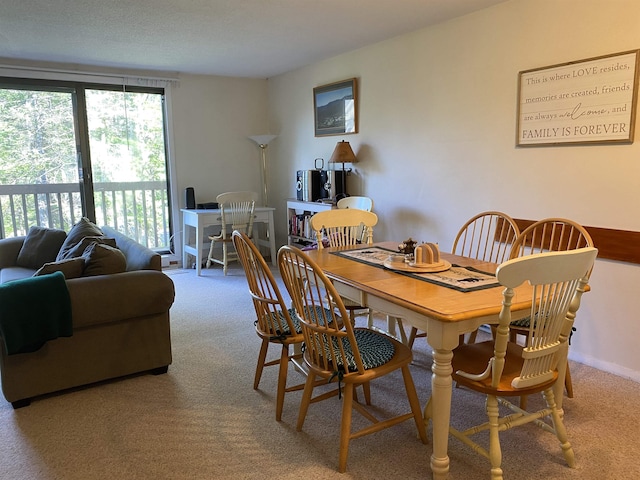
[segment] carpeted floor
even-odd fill
[[[14,411],[9,403],[0,401],[0,480],[258,479],[404,479],[431,478],[429,462],[432,446],[420,444],[411,421],[351,442],[346,474],[337,474],[338,432],[341,404],[337,398],[311,406],[303,432],[294,431],[300,392],[286,394],[283,422],[275,422],[275,401],[276,369],[267,369],[257,392],[251,388],[259,343],[253,329],[254,316],[242,271],[234,265],[225,278],[219,268],[204,269],[202,277],[197,277],[194,270],[171,270],[167,272],[176,284],[176,302],[172,310],[172,337],[174,360],[166,376],[142,375],[37,399],[28,407]],[[532,425],[507,432],[503,437],[503,467],[506,479],[516,480],[570,478],[583,480],[640,479],[638,436],[640,415],[633,409],[640,395],[639,384],[573,362],[571,366],[575,397],[564,401],[567,428],[577,456],[577,469],[568,469],[555,438]],[[451,479],[464,480],[489,479],[488,462],[454,440],[450,439]],[[398,373],[372,385],[373,403],[383,411],[406,409],[401,390],[402,381]],[[417,340],[412,370],[421,402],[426,402],[430,389],[430,355],[423,339]],[[471,392],[454,389],[452,419],[459,426],[485,415]],[[302,379],[296,371],[290,372],[290,380]],[[353,422],[361,422],[356,413]]]

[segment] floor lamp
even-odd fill
[[[262,172],[263,192],[263,203],[265,207],[268,206],[268,198],[267,175],[267,171],[266,150],[269,143],[278,136],[276,135],[270,135],[260,135],[250,136],[249,138],[255,142],[260,147],[261,151],[261,160],[262,164],[261,168]]]

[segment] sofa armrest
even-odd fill
[[[175,293],[173,282],[168,276],[161,272],[153,270],[142,270],[109,275],[101,275],[67,280],[71,300],[73,328],[79,328],[165,312],[169,310],[174,301]]]
[[[16,266],[16,261],[25,239],[25,236],[20,236],[18,237],[13,237],[0,239],[0,269],[2,268]]]

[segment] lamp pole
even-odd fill
[[[268,206],[268,196],[267,175],[267,171],[266,150],[269,143],[278,135],[270,135],[260,135],[250,136],[249,138],[255,142],[260,147],[261,151],[261,165],[263,189],[262,193],[264,206]]]

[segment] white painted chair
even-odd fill
[[[536,254],[510,260],[500,265],[496,273],[498,281],[504,286],[503,303],[495,340],[471,344],[463,344],[454,350],[452,362],[453,379],[459,386],[468,388],[487,397],[476,396],[479,408],[485,409],[488,419],[485,423],[460,431],[450,426],[450,434],[491,461],[491,480],[503,480],[500,434],[506,430],[531,422],[554,434],[560,443],[567,465],[575,467],[574,453],[568,438],[561,412],[556,403],[556,395],[562,395],[562,385],[556,385],[563,378],[566,365],[569,335],[598,250],[590,247],[576,250]],[[511,321],[511,304],[515,288],[526,283],[532,292],[531,315],[536,321],[527,345],[523,347],[509,341]],[[505,399],[541,392],[544,396],[546,406],[535,412],[528,412]],[[489,449],[471,439],[474,435],[489,430]],[[431,398],[424,412],[425,424],[432,416]],[[515,412],[501,417],[500,406]],[[523,446],[519,451],[525,456],[530,447]],[[455,418],[455,405],[451,415]]]
[[[358,209],[368,211],[372,211],[374,206],[373,201],[371,198],[364,196],[351,196],[340,199],[337,203],[337,209],[343,209],[347,208]]]
[[[311,227],[315,234],[319,249],[325,248],[323,240],[331,247],[354,246],[360,243],[372,244],[373,240],[373,227],[378,223],[378,216],[374,213],[363,210],[362,209],[335,209],[319,212],[312,216],[310,221]],[[358,233],[364,228],[362,235]]]
[[[377,215],[369,211],[352,208],[346,209],[335,209],[319,212],[312,216],[310,222],[311,227],[317,239],[318,249],[323,249],[325,241],[331,247],[354,246],[360,243],[373,244],[373,228],[378,222]],[[366,310],[370,324],[373,320],[371,310],[354,301],[343,299],[343,303],[349,312],[351,323],[355,324],[355,312],[359,310]]]
[[[588,231],[582,226],[572,220],[561,218],[546,218],[533,223],[522,231],[515,240],[510,255],[510,259],[543,252],[572,250],[585,247],[593,247],[594,243]],[[523,335],[528,342],[531,330],[530,317],[513,322],[510,329],[511,341],[516,342],[518,335]],[[568,397],[573,399],[573,391],[570,370],[567,364],[565,380],[565,385]],[[526,409],[526,397],[522,396],[520,406]]]
[[[363,210],[371,212],[373,209],[373,201],[371,198],[363,196],[349,196],[351,197],[346,197],[339,200],[336,205],[338,209],[356,209]],[[363,227],[361,227],[360,235],[361,241],[363,237]]]
[[[208,236],[211,243],[206,265],[207,269],[213,263],[222,264],[224,275],[227,274],[228,263],[238,259],[235,249],[229,251],[228,245],[232,243],[232,233],[235,229],[251,238],[253,234],[254,211],[257,198],[257,193],[244,191],[228,192],[217,195],[217,200],[221,212],[221,231],[219,235]],[[222,255],[222,259],[215,258],[214,254],[214,250],[216,243],[221,243],[223,251]]]

